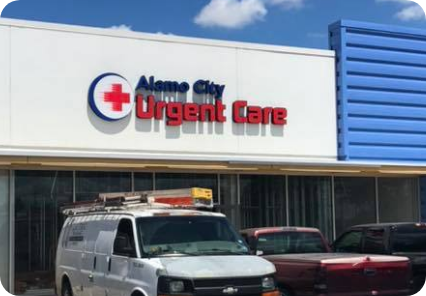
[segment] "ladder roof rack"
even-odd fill
[[[187,188],[185,189],[175,189],[167,190],[145,191],[127,192],[115,193],[102,193],[93,201],[78,202],[62,207],[61,210],[67,216],[84,213],[101,212],[106,212],[122,210],[127,210],[136,208],[143,210],[165,208],[171,209],[176,208],[185,209],[183,208],[200,209],[213,209],[212,190],[203,188]]]

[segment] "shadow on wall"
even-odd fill
[[[130,116],[128,116],[123,119],[116,121],[107,121],[102,119],[95,115],[91,108],[89,104],[87,104],[87,108],[86,109],[88,118],[92,125],[93,126],[99,131],[105,134],[113,135],[118,134],[124,130],[126,129],[130,122]]]
[[[162,130],[165,130],[167,139],[179,139],[182,134],[191,134],[195,135],[199,134],[220,135],[224,135],[224,123],[214,122],[185,122],[180,126],[167,126],[165,116],[163,120],[147,119],[141,119],[135,118],[135,130],[142,133],[158,133]],[[275,126],[271,124],[266,125],[260,124],[238,124],[232,123],[232,134],[236,136],[263,137],[271,136],[276,137],[283,137],[285,134],[284,126]],[[93,127],[102,133],[112,135],[120,133],[128,127],[132,116],[128,116],[123,119],[111,122],[103,120],[94,114],[89,104],[87,104],[87,115]],[[163,101],[168,103],[175,102],[188,103],[188,97],[186,93],[156,92],[151,92],[143,91],[137,93],[143,95],[145,100],[149,95],[154,95],[157,101]],[[215,104],[215,98],[211,95],[203,95],[192,93],[193,103],[199,104]],[[226,105],[227,110],[232,107],[232,101]],[[233,121],[230,115],[226,120],[228,123]],[[132,112],[135,112],[136,105]]]

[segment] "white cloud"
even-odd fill
[[[425,12],[423,10],[420,6],[415,4],[404,8],[395,15],[397,18],[403,21],[422,20],[426,20]]]
[[[403,6],[403,7],[395,16],[399,19],[403,21],[426,21],[426,0],[376,0],[376,2],[391,2],[399,4]]]
[[[121,25],[113,26],[109,27],[109,29],[122,30],[128,31],[132,31],[132,27],[128,25],[123,24],[119,24]]]
[[[283,8],[286,9],[298,9],[303,7],[305,3],[305,0],[266,0],[268,4],[273,5],[278,5]]]
[[[195,23],[203,27],[222,27],[232,29],[242,28],[255,22],[261,20],[267,15],[267,10],[265,4],[262,0],[211,0],[209,4],[206,5],[194,19]]]

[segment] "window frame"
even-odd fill
[[[362,253],[363,251],[364,229],[351,229],[340,235],[340,237],[333,243],[332,248],[333,252],[338,253]],[[351,233],[360,233],[359,248],[358,252],[352,252],[354,251],[349,252],[347,251],[343,252],[335,250],[338,248],[336,246],[343,240],[345,236],[349,235]]]
[[[367,253],[371,254],[382,255],[389,254],[389,241],[390,237],[389,234],[389,230],[387,227],[379,226],[375,226],[373,227],[369,227],[364,229],[363,233],[362,242],[362,253]],[[375,253],[367,252],[365,246],[367,238],[367,233],[370,231],[380,231],[383,230],[383,231],[384,251],[381,253]]]
[[[135,231],[135,225],[134,220],[129,217],[121,217],[118,222],[117,227],[117,229],[115,233],[113,242],[111,255],[116,257],[127,258],[131,259],[134,258],[140,258],[138,247],[137,238]],[[119,254],[115,253],[115,242],[119,232],[119,230],[120,224],[124,221],[129,221],[132,229],[133,240],[134,244],[134,256],[126,256],[122,254]]]

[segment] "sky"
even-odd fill
[[[327,30],[328,25],[341,19],[347,19],[420,28],[426,29],[426,17],[420,6],[408,0],[21,0],[8,4],[0,17],[96,27],[143,32],[205,38],[315,48],[328,48]]]

